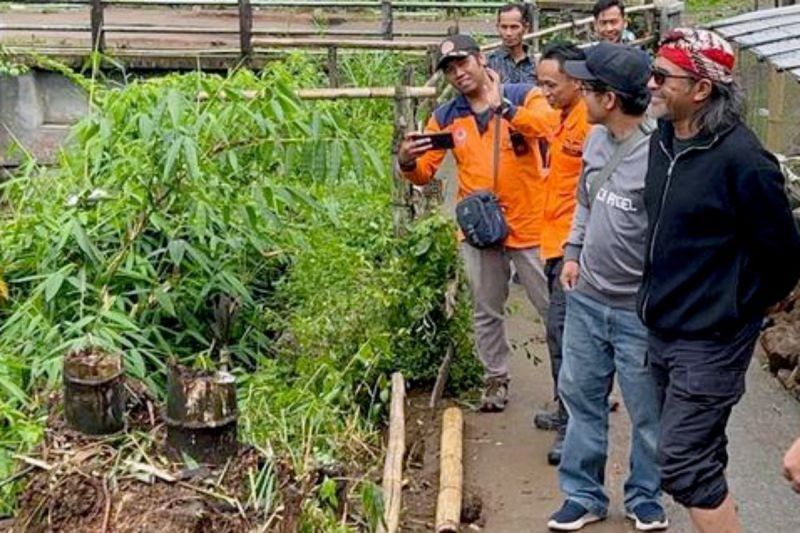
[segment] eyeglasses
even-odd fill
[[[660,86],[664,84],[668,78],[683,79],[695,80],[698,79],[694,76],[688,75],[683,75],[673,74],[659,67],[651,66],[651,76],[656,85]]]

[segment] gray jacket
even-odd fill
[[[635,310],[636,294],[642,280],[647,224],[647,215],[644,207],[643,192],[649,152],[649,137],[643,137],[621,161],[609,178],[599,189],[593,202],[589,202],[590,183],[611,158],[619,143],[605,126],[595,126],[586,139],[583,154],[583,170],[578,187],[576,212],[565,249],[565,260],[579,260],[580,268],[577,290],[608,305]]]

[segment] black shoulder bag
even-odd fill
[[[495,117],[495,125],[493,155],[493,182],[491,190],[483,190],[477,191],[463,198],[456,206],[456,216],[457,222],[468,243],[476,248],[483,249],[501,244],[508,235],[508,227],[499,200],[494,192],[497,186],[499,167],[499,148],[501,129],[501,116],[498,112]]]

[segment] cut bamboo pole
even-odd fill
[[[351,99],[362,98],[394,98],[397,93],[397,87],[374,87],[372,88],[343,88],[333,89],[327,88],[301,89],[296,91],[298,98],[305,99],[322,99],[345,98]],[[431,98],[436,97],[437,91],[435,87],[406,87],[404,97],[415,98]]]
[[[392,41],[373,39],[331,39],[309,38],[290,38],[262,37],[253,39],[254,46],[273,48],[322,48],[332,46],[340,48],[357,48],[387,50],[416,50],[425,51],[429,46],[438,44],[438,42],[426,41]]]
[[[440,481],[436,515],[436,533],[457,533],[460,522],[463,487],[463,465],[462,461],[463,447],[463,416],[461,410],[454,406],[444,411],[443,417],[440,456]]]
[[[373,88],[324,88],[298,89],[295,93],[298,98],[306,100],[329,99],[339,99],[395,98],[397,87],[375,87]],[[436,87],[406,87],[405,96],[411,98],[433,98],[437,96]],[[264,90],[243,90],[240,95],[248,101],[264,95]],[[197,97],[199,101],[209,100],[210,95],[204,91],[199,91]],[[224,93],[221,98],[225,98]]]
[[[385,461],[382,486],[384,502],[384,521],[378,528],[379,533],[394,533],[398,531],[400,518],[403,475],[403,460],[405,452],[405,419],[404,415],[405,387],[404,379],[401,373],[397,372],[392,375],[392,389],[390,415],[389,437]]]

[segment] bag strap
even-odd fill
[[[499,175],[499,164],[500,146],[501,124],[502,118],[500,113],[495,112],[495,124],[493,144],[493,175],[492,192],[496,193],[497,183]],[[501,83],[499,89],[501,102],[503,98],[503,86]]]
[[[638,126],[636,130],[624,141],[618,146],[607,163],[589,185],[589,205],[591,206],[600,188],[605,184],[624,158],[630,153],[638,142],[649,135],[652,134],[656,127],[655,121],[647,117]]]

